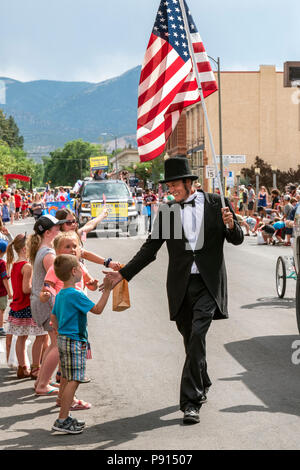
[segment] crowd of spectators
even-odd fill
[[[0,189],[0,215],[1,219],[4,224],[8,223],[12,224],[16,221],[30,217],[34,217],[35,220],[39,218],[45,210],[47,202],[58,201],[65,201],[70,199],[70,190],[61,186],[61,187],[54,189],[48,189],[40,193],[33,190],[17,189],[9,187]]]
[[[287,246],[291,246],[291,240],[293,232],[293,223],[297,207],[300,203],[300,185],[291,183],[286,186],[282,192],[276,188],[269,193],[265,186],[261,186],[257,195],[252,184],[244,185],[239,186],[238,195],[236,190],[227,188],[227,192],[230,202],[240,224],[243,228],[245,236],[251,236],[258,237],[258,243],[263,244],[278,244]],[[146,231],[150,232],[152,227],[153,219],[156,213],[159,204],[167,202],[175,198],[168,192],[164,192],[160,187],[160,190],[135,188],[133,193],[139,214],[145,216],[145,225]],[[200,183],[195,183],[195,189],[201,189]]]
[[[238,189],[227,188],[227,194],[240,224],[243,228],[246,236],[258,236],[258,243],[271,244],[283,244],[290,247],[293,230],[293,226],[296,210],[300,202],[300,185],[290,183],[281,191],[275,188],[268,192],[265,186],[261,186],[257,195],[252,184],[240,185]],[[0,199],[0,215],[3,227],[7,224],[28,217],[32,217],[36,220],[44,213],[48,202],[70,200],[70,188],[61,187],[54,189],[47,188],[41,193],[30,190],[9,188],[1,188]],[[143,215],[145,219],[145,231],[150,232],[152,228],[153,220],[159,204],[172,200],[173,196],[159,185],[158,191],[151,189],[131,188],[139,215]],[[113,174],[100,174],[94,179],[107,179]],[[195,183],[196,189],[201,189],[200,183]],[[124,174],[122,179],[128,183],[125,178],[129,175]]]
[[[252,184],[239,186],[239,193],[235,192],[230,198],[230,201],[239,221],[240,225],[244,228],[246,236],[257,236],[259,244],[278,244],[287,246],[291,246],[291,240],[293,232],[293,225],[297,208],[300,203],[300,185],[290,183],[286,186],[282,192],[276,188],[272,189],[269,195],[265,186],[261,186],[260,190],[256,196]]]

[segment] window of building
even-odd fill
[[[202,168],[192,169],[192,174],[197,176],[198,177],[198,181],[202,186],[203,188],[204,182],[204,169]]]
[[[192,165],[193,169],[197,169],[203,167],[203,150],[201,150],[192,153]]]
[[[191,158],[192,162],[192,170],[193,174],[198,176],[198,181],[202,186],[204,182],[203,177],[204,173],[203,160],[203,150],[199,151],[193,152]]]

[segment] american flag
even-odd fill
[[[177,124],[183,109],[201,100],[196,78],[193,68],[192,59],[189,52],[188,41],[179,0],[161,0],[154,26],[146,52],[140,78],[138,99],[137,143],[141,162],[149,161],[161,155],[168,139]],[[204,98],[217,90],[217,84],[201,39],[186,2],[185,3],[191,38],[197,62]]]

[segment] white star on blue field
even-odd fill
[[[178,0],[162,0],[160,4],[159,8],[153,29],[153,34],[162,38],[168,41],[185,62],[189,59],[188,44],[185,32],[184,22],[180,6]],[[189,10],[188,11],[188,20],[191,34],[197,32],[196,26]]]

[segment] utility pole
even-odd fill
[[[222,131],[222,118],[221,97],[221,78],[220,61],[220,57],[218,57],[216,61],[213,57],[212,57],[208,55],[209,58],[217,65],[218,83],[218,102],[219,134],[219,143],[220,165],[220,178],[222,186],[223,192],[225,188],[226,190],[224,183],[224,178],[223,157],[223,152]]]
[[[223,154],[222,133],[222,122],[221,101],[221,83],[220,62],[220,57],[217,58],[218,74],[218,91],[219,111],[219,145],[220,151],[219,149],[220,155],[220,165],[221,181],[223,189],[224,192],[225,190],[224,180],[223,159]]]
[[[118,165],[117,150],[117,136],[115,136],[115,158],[116,168],[116,172],[118,172]]]

